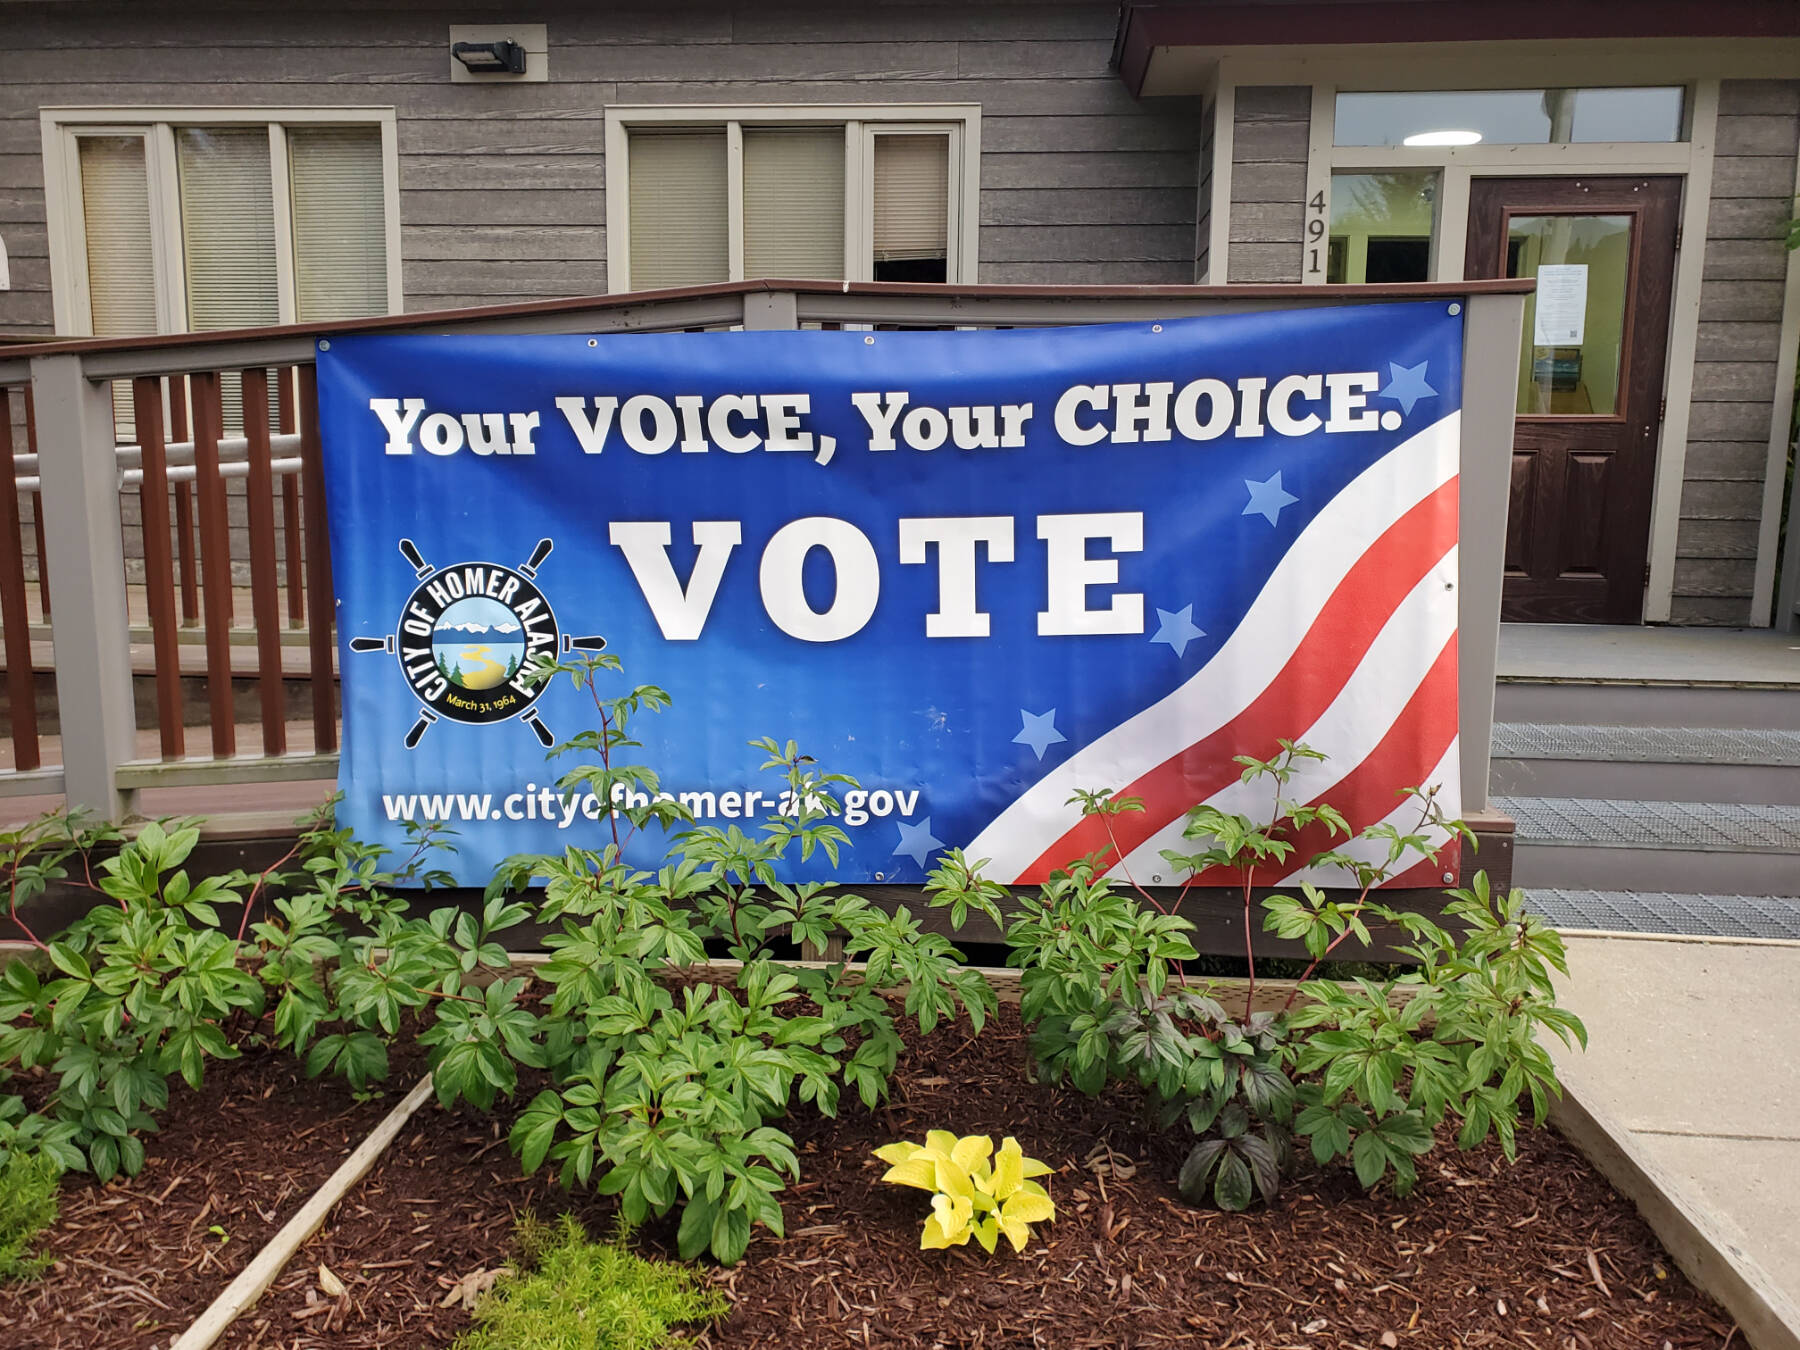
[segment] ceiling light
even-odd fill
[[[1480,132],[1469,130],[1435,130],[1407,136],[1403,141],[1404,146],[1418,147],[1467,146],[1477,144],[1483,139]]]

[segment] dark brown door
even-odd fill
[[[1641,619],[1680,192],[1679,177],[1599,177],[1534,179],[1475,179],[1471,184],[1466,270],[1468,278],[1536,277],[1539,290],[1527,301],[1521,351],[1502,613],[1507,620],[1633,624]]]

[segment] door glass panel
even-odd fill
[[[1515,215],[1508,223],[1506,276],[1537,278],[1538,290],[1526,300],[1517,412],[1530,415],[1615,415],[1621,406],[1619,385],[1632,246],[1630,215]]]
[[[1430,280],[1438,174],[1434,171],[1411,171],[1333,174],[1331,179],[1330,226],[1327,279],[1331,283],[1385,283]]]

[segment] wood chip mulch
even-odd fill
[[[1235,1216],[1185,1206],[1169,1183],[1182,1155],[1180,1139],[1148,1132],[1128,1104],[1030,1084],[1016,1011],[1008,1008],[978,1040],[960,1023],[917,1040],[902,1063],[890,1105],[872,1113],[850,1104],[834,1122],[802,1114],[789,1123],[802,1154],[803,1180],[786,1193],[787,1239],[759,1232],[743,1265],[713,1274],[735,1303],[729,1320],[697,1337],[704,1350],[876,1347],[927,1350],[1182,1346],[1276,1348],[1521,1347],[1525,1350],[1653,1350],[1744,1345],[1727,1317],[1684,1281],[1634,1211],[1554,1132],[1526,1134],[1516,1167],[1491,1146],[1466,1155],[1446,1147],[1426,1158],[1418,1190],[1406,1200],[1364,1195],[1346,1169],[1303,1166],[1274,1208]],[[238,1350],[367,1350],[448,1345],[467,1321],[466,1308],[509,1258],[511,1226],[526,1207],[546,1217],[572,1209],[598,1234],[610,1226],[610,1202],[519,1175],[503,1141],[511,1113],[443,1112],[431,1104],[222,1344]],[[1048,1180],[1060,1217],[1023,1255],[918,1251],[923,1194],[882,1184],[872,1147],[934,1128],[1012,1136],[1058,1171]],[[665,1221],[640,1234],[646,1248],[671,1253],[674,1225]],[[344,1291],[326,1289],[321,1264]]]
[[[360,1103],[343,1083],[308,1081],[292,1055],[254,1051],[237,1060],[211,1064],[198,1093],[176,1079],[158,1131],[145,1136],[147,1163],[138,1176],[103,1185],[76,1173],[64,1178],[59,1219],[46,1244],[55,1264],[40,1280],[0,1284],[0,1346],[18,1350],[162,1350],[204,1310],[369,1132],[424,1069],[419,1055],[395,1050],[393,1083],[382,1095]]]

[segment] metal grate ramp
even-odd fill
[[[1496,758],[1555,759],[1614,762],[1800,766],[1800,731],[1747,729],[1649,727],[1533,722],[1497,723],[1493,730],[1493,753]]]
[[[1800,806],[1750,805],[1560,797],[1494,797],[1492,806],[1515,819],[1519,843],[1662,849],[1779,852],[1800,852]]]
[[[1533,889],[1526,892],[1527,907],[1559,929],[1719,937],[1740,937],[1800,940],[1800,898],[1567,889]]]

